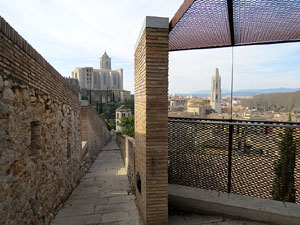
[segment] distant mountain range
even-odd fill
[[[260,89],[252,89],[238,90],[233,92],[233,95],[236,96],[253,96],[261,94],[274,93],[286,93],[300,91],[300,88],[281,88]],[[189,94],[183,93],[185,94],[180,93],[176,93],[177,96],[189,96],[190,94],[193,96],[203,97],[211,95],[210,94],[210,90],[198,90],[200,91],[193,92]],[[222,96],[226,96],[230,95],[230,90],[225,90],[227,89],[223,90],[222,91]]]

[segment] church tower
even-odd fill
[[[111,58],[107,55],[106,50],[103,55],[100,59],[100,69],[104,69],[111,70]]]
[[[212,82],[210,98],[210,103],[212,107],[215,111],[217,113],[221,113],[221,77],[220,77],[218,68],[215,69],[215,73],[212,77]]]

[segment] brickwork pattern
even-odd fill
[[[167,170],[168,152],[168,56],[168,29],[158,28],[145,28],[140,38],[135,54],[135,125],[136,155],[136,172],[139,172],[141,179],[141,193],[137,189],[136,194],[141,215],[145,224],[168,224],[168,174]]]

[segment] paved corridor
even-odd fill
[[[135,201],[135,196],[127,193],[130,188],[126,173],[124,169],[124,164],[118,147],[113,136],[111,141],[104,147],[86,175],[82,179],[71,195],[69,200],[65,203],[56,216],[50,225],[123,225],[140,225],[139,213]]]
[[[71,195],[69,200],[65,203],[50,225],[142,225],[137,207],[135,201],[135,196],[127,192],[130,189],[122,158],[114,137],[111,141],[104,147],[86,175],[82,179]],[[172,225],[233,225],[264,225],[261,223],[241,220],[229,219],[216,216],[206,216],[189,213],[182,215],[171,215],[169,218],[169,224]]]

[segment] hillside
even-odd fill
[[[256,95],[253,99],[246,99],[242,101],[242,105],[251,108],[256,108],[260,110],[266,111],[285,112],[293,111],[294,112],[300,112],[300,91],[295,91],[297,92],[285,93],[272,93]]]

